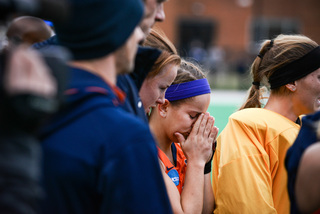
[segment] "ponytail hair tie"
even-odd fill
[[[264,54],[272,48],[274,43],[274,39],[271,39],[267,47],[267,51],[266,52],[262,54],[263,53],[260,53],[256,56],[258,57],[262,60],[264,56]]]
[[[273,46],[274,42],[274,39],[271,39],[270,42],[267,47],[269,51]]]
[[[252,85],[257,86],[258,89],[260,86],[260,82],[254,82],[256,81],[252,82]]]

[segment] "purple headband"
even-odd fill
[[[211,92],[210,86],[206,78],[203,79],[200,79],[187,82],[178,84],[171,85],[167,90],[165,94],[165,98],[170,101],[174,101],[192,97],[204,94],[212,93]]]

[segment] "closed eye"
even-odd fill
[[[197,115],[194,116],[190,115],[189,115],[191,119],[196,119],[197,117]]]
[[[159,87],[161,91],[166,91],[167,90],[169,86],[165,86],[163,87]]]
[[[189,115],[191,119],[197,119],[201,113],[202,112],[198,113],[194,112],[196,113],[190,114]]]

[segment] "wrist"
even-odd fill
[[[211,172],[212,168],[212,161],[214,153],[215,152],[213,152],[211,157],[209,161],[205,164],[204,170],[204,174],[207,174]]]
[[[204,160],[203,160],[187,159],[187,166],[190,166],[191,167],[203,169],[206,163]]]

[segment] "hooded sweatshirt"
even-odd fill
[[[71,73],[71,81],[67,91],[66,104],[62,109],[48,124],[43,130],[41,135],[43,152],[43,177],[42,181],[46,196],[42,204],[42,212],[47,214],[54,213],[140,213],[171,213],[171,209],[157,158],[157,151],[154,140],[147,125],[141,120],[119,107],[123,101],[119,89],[112,88],[99,77],[82,69],[72,68]]]

